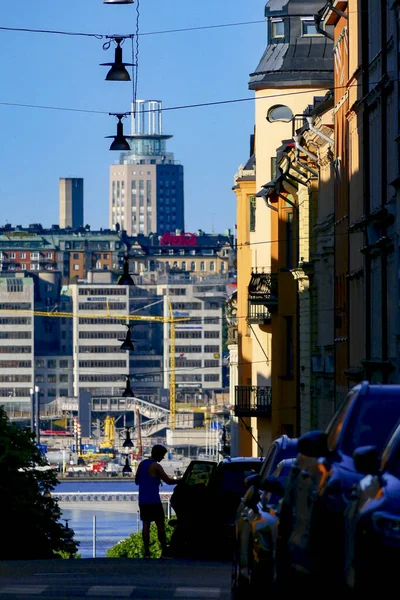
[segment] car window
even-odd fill
[[[200,484],[207,485],[209,481],[211,475],[216,465],[204,463],[194,463],[185,481],[185,485],[194,486]]]
[[[382,395],[378,396],[377,393],[368,393],[362,400],[350,416],[342,442],[342,449],[345,454],[351,456],[356,448],[361,446],[372,445],[376,446],[379,454],[381,453],[393,429],[393,424],[399,420],[400,416],[400,399],[397,394]]]
[[[274,463],[277,452],[277,444],[272,444],[265,458],[261,468],[260,474],[261,482],[262,482],[271,474],[272,466]]]
[[[345,399],[333,417],[326,430],[327,436],[327,443],[329,451],[333,451],[336,447],[338,440],[343,424],[343,422],[351,405],[353,400],[358,393],[360,388],[355,388],[347,394]]]

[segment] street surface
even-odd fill
[[[230,596],[230,576],[231,566],[229,562],[212,562],[196,560],[156,559],[102,559],[91,559],[30,561],[1,561],[0,566],[0,600],[87,600],[123,598],[130,598],[136,600],[192,599],[201,598],[228,600]]]

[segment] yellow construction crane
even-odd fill
[[[16,313],[31,316],[62,318],[77,318],[96,319],[96,318],[121,320],[121,324],[125,324],[127,320],[130,321],[141,321],[167,323],[170,325],[169,332],[169,370],[170,374],[169,381],[170,403],[170,428],[175,430],[176,412],[176,377],[175,370],[176,366],[175,353],[175,341],[176,337],[175,330],[175,323],[177,322],[190,320],[190,317],[182,317],[174,318],[172,304],[168,296],[169,316],[151,316],[129,315],[122,315],[111,312],[108,305],[108,300],[106,304],[108,310],[103,313],[75,313],[55,311],[50,312],[19,309],[0,309],[0,314],[8,313],[9,316]]]

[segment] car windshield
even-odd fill
[[[397,422],[400,418],[400,399],[398,395],[392,393],[378,398],[376,393],[363,397],[352,412],[350,416],[343,435],[341,446],[342,451],[347,455],[351,456],[356,448],[361,446],[372,445],[376,446],[380,455],[393,429],[393,424]]]

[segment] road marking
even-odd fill
[[[175,592],[174,597],[189,598],[219,598],[220,594],[220,588],[204,588],[200,587],[192,588],[178,587]]]
[[[117,597],[130,597],[131,593],[136,589],[136,586],[104,586],[98,585],[90,587],[86,594],[88,596],[108,596],[116,598]]]
[[[48,586],[38,585],[11,585],[1,588],[0,589],[0,594],[16,594],[37,595],[42,594],[46,590]]]

